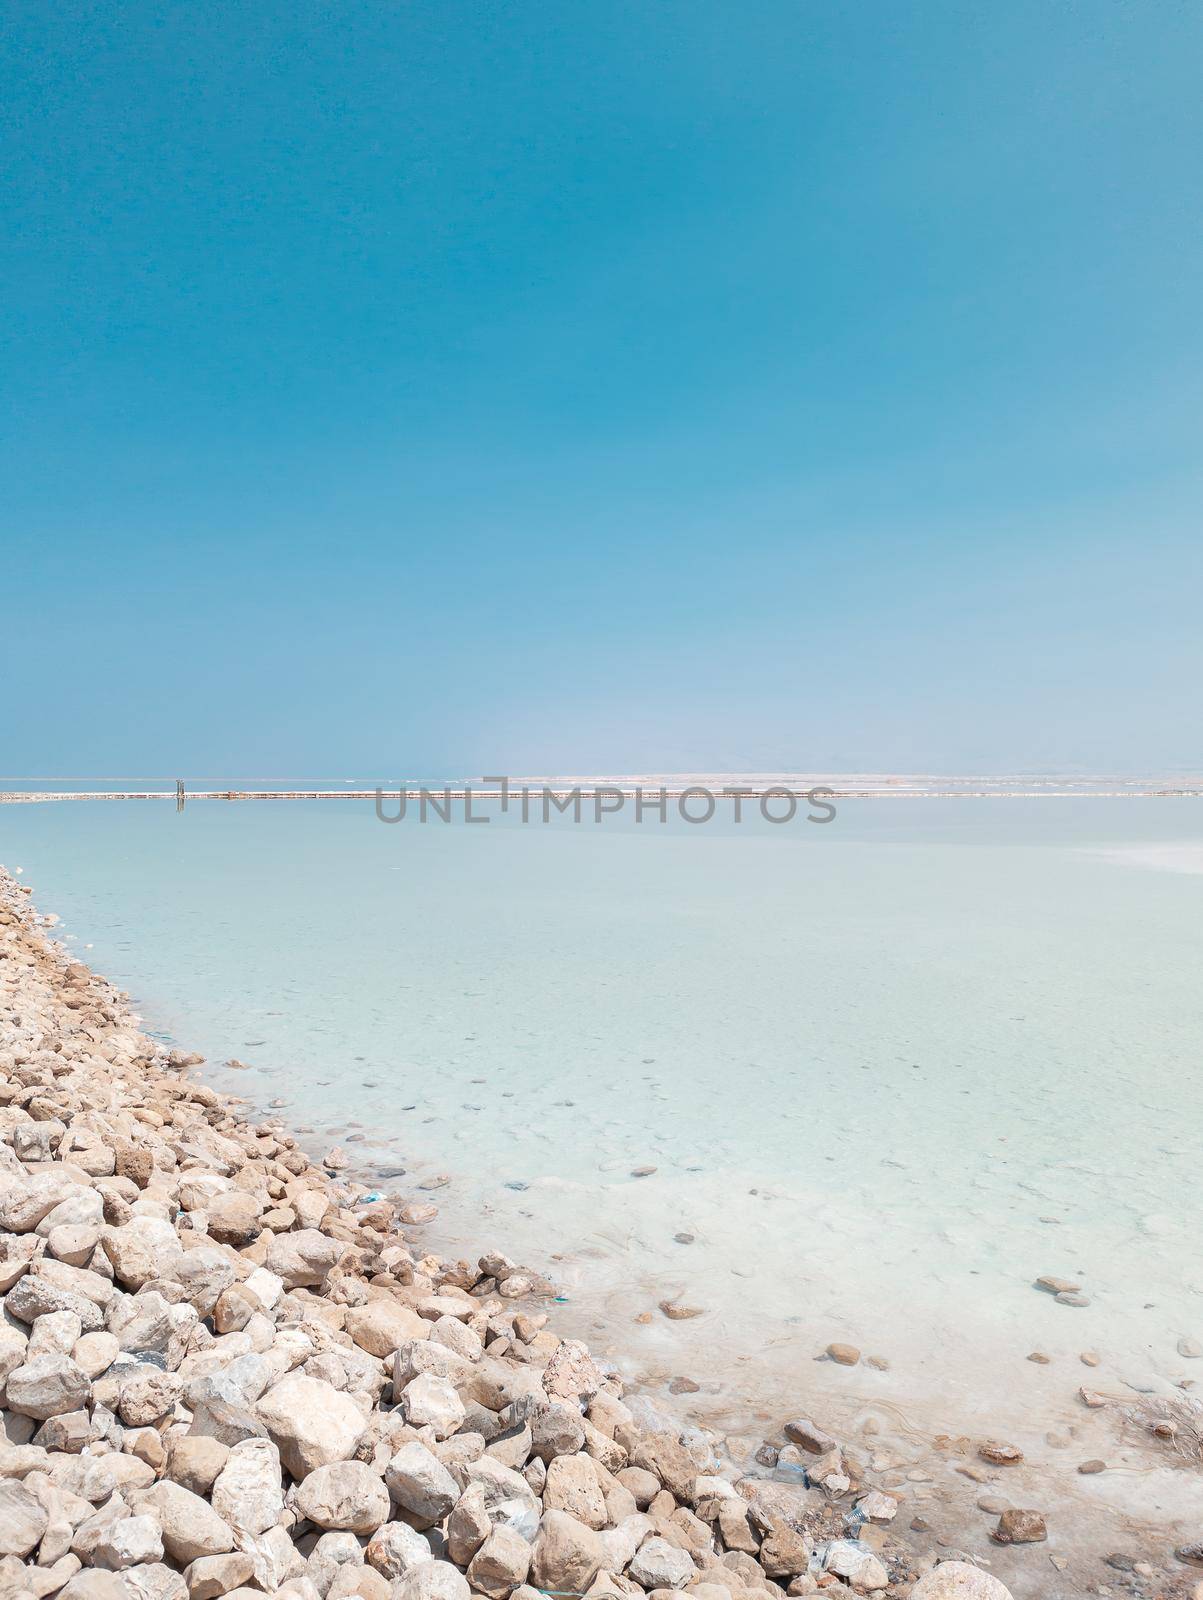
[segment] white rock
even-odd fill
[[[433,1555],[429,1542],[425,1536],[404,1522],[389,1522],[378,1529],[369,1542],[364,1553],[366,1561],[386,1578],[393,1582],[421,1562],[433,1560]]]
[[[123,1517],[110,1523],[102,1539],[92,1548],[92,1565],[116,1571],[141,1563],[160,1562],[164,1552],[160,1524],[153,1514]]]
[[[879,1491],[871,1491],[856,1502],[856,1508],[866,1520],[877,1523],[888,1523],[895,1518],[898,1508],[898,1502],[894,1497]]]
[[[135,1496],[134,1510],[150,1509],[157,1515],[162,1527],[163,1544],[168,1557],[182,1564],[187,1564],[203,1556],[229,1553],[234,1547],[235,1537],[233,1528],[196,1494],[169,1480],[163,1480]]]
[[[318,1526],[330,1530],[344,1530],[359,1534],[372,1534],[388,1521],[390,1512],[389,1492],[379,1475],[363,1462],[345,1461],[320,1467],[306,1477],[296,1490],[295,1503],[301,1514]]]
[[[472,1559],[466,1576],[473,1592],[489,1596],[491,1600],[505,1600],[517,1586],[525,1582],[531,1561],[531,1546],[521,1535],[503,1524],[493,1530]]]
[[[881,1561],[868,1550],[851,1541],[837,1541],[827,1546],[825,1568],[858,1588],[871,1591],[885,1588],[889,1581],[889,1574]]]
[[[425,1340],[430,1334],[430,1324],[415,1311],[390,1298],[381,1298],[357,1307],[347,1308],[346,1331],[360,1348],[379,1358],[387,1359],[403,1344],[411,1340]]]
[[[162,1561],[135,1565],[122,1571],[121,1579],[131,1600],[188,1600],[187,1586],[181,1574]]]
[[[567,1591],[582,1593],[588,1590],[601,1567],[604,1549],[599,1535],[563,1512],[554,1510],[543,1513],[533,1549],[530,1583],[543,1591]]]
[[[355,1402],[326,1382],[293,1371],[266,1391],[255,1406],[255,1413],[278,1446],[283,1464],[293,1477],[301,1480],[318,1467],[351,1457],[366,1427],[365,1418]]]
[[[942,1563],[919,1580],[911,1592],[911,1600],[1012,1600],[1011,1592],[998,1578],[968,1563],[954,1560]]]
[[[319,1287],[348,1247],[313,1229],[303,1229],[275,1235],[269,1244],[263,1264],[289,1288],[304,1287]]]
[[[645,1540],[630,1563],[629,1573],[644,1589],[682,1589],[695,1575],[696,1569],[688,1552],[668,1543],[665,1539],[654,1536]]]
[[[603,1375],[592,1359],[586,1346],[578,1340],[563,1340],[548,1361],[542,1377],[542,1387],[550,1398],[578,1401],[589,1399],[602,1388]]]
[[[241,1552],[200,1558],[189,1565],[184,1575],[190,1600],[217,1600],[231,1590],[248,1583],[254,1573],[254,1562],[250,1555]]]
[[[264,1267],[257,1267],[247,1278],[241,1287],[253,1294],[265,1311],[270,1312],[277,1306],[284,1292],[284,1286],[282,1280]]]
[[[59,1592],[59,1600],[131,1600],[131,1590],[118,1574],[101,1569],[86,1569],[75,1574]]]
[[[29,1232],[58,1205],[72,1196],[80,1186],[64,1172],[45,1172],[18,1182],[0,1196],[0,1230],[19,1234]]]
[[[254,1566],[254,1582],[270,1595],[286,1582],[305,1575],[306,1563],[293,1541],[288,1527],[281,1524],[260,1535],[238,1534],[238,1547],[253,1558]]]
[[[413,1378],[403,1389],[401,1399],[406,1418],[414,1428],[431,1427],[437,1440],[447,1439],[457,1431],[464,1421],[467,1412],[454,1387],[448,1379],[426,1373]]]
[[[255,1535],[264,1533],[278,1522],[284,1506],[280,1451],[270,1439],[249,1438],[233,1446],[225,1464],[214,1482],[211,1494],[212,1509],[238,1532]]]
[[[0,1555],[24,1557],[41,1541],[47,1527],[48,1515],[40,1500],[20,1482],[5,1478],[0,1480]]]
[[[384,1477],[389,1491],[400,1506],[428,1524],[433,1524],[446,1516],[459,1497],[459,1488],[447,1470],[431,1451],[415,1440],[403,1445],[390,1460]]]
[[[468,1582],[456,1567],[446,1562],[435,1560],[414,1567],[392,1587],[392,1600],[469,1600],[471,1592]]]
[[[102,1235],[101,1246],[111,1263],[117,1280],[131,1290],[136,1290],[152,1279],[169,1279],[181,1263],[183,1253],[175,1230],[170,1223],[154,1217],[139,1215],[123,1226],[106,1229]]]
[[[90,1383],[86,1375],[68,1355],[50,1353],[36,1356],[12,1372],[7,1380],[6,1402],[10,1410],[41,1420],[85,1407],[90,1395]]]

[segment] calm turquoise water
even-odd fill
[[[1084,1347],[1104,1356],[1096,1383],[1166,1388],[1183,1370],[1176,1339],[1203,1335],[1203,1269],[1198,1252],[1203,802],[1062,800],[846,803],[832,826],[381,826],[365,804],[156,804],[67,804],[0,808],[0,861],[18,867],[88,960],[133,992],[151,1030],[254,1069],[214,1080],[314,1131],[316,1146],[362,1132],[350,1151],[405,1174],[391,1189],[448,1173],[432,1241],[497,1246],[556,1272],[579,1324],[654,1375],[690,1371],[716,1408],[771,1382],[805,1385],[836,1409],[898,1402],[912,1417],[970,1430],[988,1416],[1035,1449],[1053,1417],[1072,1412]],[[812,1363],[830,1339],[847,1339],[889,1360],[889,1373]],[[1071,1311],[1030,1287],[1042,1272],[1078,1277],[1093,1303]],[[706,1309],[695,1322],[631,1321],[669,1294]],[[1048,1369],[1023,1360],[1037,1346],[1055,1357]]]

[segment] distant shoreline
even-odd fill
[[[1138,775],[1132,777],[1039,775],[947,777],[932,775],[797,773],[679,773],[663,774],[513,777],[507,780],[510,795],[528,784],[562,798],[579,792],[584,799],[603,791],[633,798],[640,791],[677,799],[695,789],[737,785],[748,798],[756,799],[776,789],[807,790],[821,785],[836,800],[959,799],[1170,799],[1203,798],[1203,777]],[[53,786],[69,781],[59,779],[40,787],[0,789],[0,804],[26,804],[71,801],[189,801],[375,800],[377,795],[418,800],[424,793],[459,801],[504,802],[506,793],[496,782],[468,780],[388,783],[359,788],[353,780],[342,787],[263,786],[191,787],[181,781],[169,788],[74,788]]]

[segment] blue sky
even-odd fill
[[[1199,319],[1202,12],[1186,4],[1086,4],[601,3],[82,5],[10,7],[4,49],[3,671],[6,774],[340,774],[858,766],[912,769],[1203,766],[1196,698],[1203,673]]]

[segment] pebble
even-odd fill
[[[671,1320],[686,1320],[695,1318],[704,1314],[703,1308],[693,1306],[670,1300],[661,1300],[659,1304],[659,1309],[665,1317]]]
[[[850,1345],[842,1343],[830,1343],[826,1348],[825,1354],[831,1361],[844,1366],[852,1367],[858,1365],[861,1359],[861,1353],[859,1349]]]
[[[1082,1286],[1070,1280],[1053,1275],[1046,1275],[1037,1278],[1034,1285],[1037,1289],[1055,1296],[1078,1293]]]
[[[839,1447],[835,1437],[806,1418],[794,1418],[786,1421],[783,1426],[784,1435],[792,1442],[815,1454],[824,1454]]]
[[[1042,1542],[1047,1539],[1046,1523],[1042,1514],[1033,1510],[1012,1508],[1003,1512],[992,1535],[997,1543],[1007,1544]]]
[[[1091,1351],[1081,1352],[1079,1359],[1082,1363],[1088,1367],[1095,1368],[1100,1365],[1101,1357],[1095,1352]]]
[[[981,1458],[996,1465],[1016,1465],[1024,1460],[1022,1449],[1010,1444],[989,1440],[979,1446],[978,1453]]]
[[[1080,1475],[1096,1475],[1106,1470],[1106,1463],[1102,1460],[1095,1457],[1079,1464],[1077,1470]]]
[[[1176,1348],[1179,1356],[1188,1359],[1195,1359],[1203,1356],[1203,1345],[1193,1338],[1188,1336],[1183,1336],[1177,1342]]]

